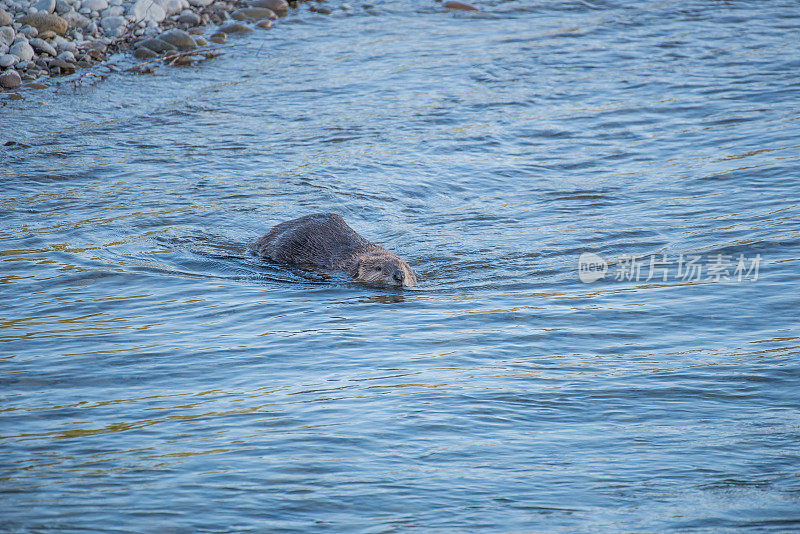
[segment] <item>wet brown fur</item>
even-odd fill
[[[304,216],[278,224],[256,241],[253,248],[259,254],[279,263],[310,265],[341,271],[361,280],[380,284],[414,286],[417,282],[415,273],[408,264],[393,253],[365,239],[347,225],[341,216],[331,213]]]

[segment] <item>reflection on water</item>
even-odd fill
[[[481,13],[447,13],[436,4],[378,3],[325,17],[299,10],[270,32],[254,33],[239,51],[191,69],[164,69],[154,76],[117,75],[96,86],[8,103],[0,165],[0,288],[0,517],[6,530],[35,531],[174,531],[469,531],[797,529],[798,296],[798,157],[795,59],[800,14],[790,2],[609,3],[512,1],[481,4]],[[319,211],[337,211],[363,236],[401,254],[421,276],[419,287],[401,290],[369,287],[340,275],[272,264],[248,253],[249,244],[278,221]],[[578,280],[577,259],[583,251],[596,253],[616,269],[628,256],[762,256],[758,281],[615,279],[612,275],[586,285]]]

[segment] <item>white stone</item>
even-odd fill
[[[21,84],[21,78],[18,72],[14,70],[8,70],[0,74],[0,87],[8,89],[13,89],[19,87]]]
[[[67,13],[72,10],[72,6],[70,4],[67,0],[59,0],[56,2],[56,6],[55,10],[57,14],[62,15]]]
[[[16,64],[20,61],[20,58],[15,55],[11,54],[5,54],[0,57],[0,67],[8,67],[12,66]]]
[[[20,42],[14,45],[10,49],[10,53],[18,57],[22,61],[26,61],[31,60],[34,56],[34,52],[33,48],[29,45],[27,41]]]
[[[8,26],[0,27],[0,42],[6,45],[10,45],[15,40],[16,33],[12,27]]]
[[[69,52],[77,53],[78,49],[77,44],[73,41],[65,41],[64,43],[60,43],[56,44],[56,48],[58,52],[71,51]],[[76,32],[75,36],[75,40],[78,40],[79,37],[83,37],[78,33]]]
[[[120,37],[124,35],[126,31],[126,27],[121,26],[116,28],[104,31],[106,37],[113,39]]]
[[[68,23],[69,27],[74,28],[84,28],[91,23],[90,19],[81,14],[74,11],[72,11],[62,16]]]
[[[72,62],[74,63],[76,61],[75,57],[73,53],[69,51],[65,51],[61,53],[56,57],[65,61]]]
[[[51,13],[55,10],[56,4],[56,0],[40,0],[34,4],[34,6],[38,12],[44,12]]]
[[[112,31],[120,27],[124,27],[128,24],[125,18],[120,16],[112,16],[103,18],[101,24],[104,30],[108,31]]]
[[[37,36],[38,34],[38,30],[32,26],[26,25],[19,30],[19,34],[20,33],[29,38],[33,38]]]
[[[9,14],[4,10],[0,9],[0,26],[4,26],[9,25],[13,23],[13,19],[10,14]]]
[[[92,11],[101,11],[107,8],[108,4],[106,0],[82,0],[82,7],[87,8]]]
[[[166,14],[163,8],[152,0],[137,0],[135,4],[129,8],[129,15],[133,15],[137,21],[144,20],[158,22],[164,21]]]
[[[30,40],[29,45],[34,48],[34,50],[40,54],[45,53],[53,57],[57,55],[56,49],[44,40],[39,38],[35,38]]]
[[[183,9],[183,5],[181,0],[152,0],[160,5],[168,17],[169,16],[174,15],[178,13]]]
[[[213,3],[215,1],[213,0],[189,0],[189,3],[194,6],[201,7],[205,7]]]
[[[122,16],[124,13],[124,9],[120,6],[112,6],[100,12],[103,18],[113,16]]]

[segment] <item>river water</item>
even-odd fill
[[[401,0],[322,15],[297,10],[271,30],[252,33],[222,56],[191,68],[162,68],[154,75],[115,74],[102,81],[33,92],[0,108],[3,139],[23,144],[1,146],[0,241],[0,528],[5,531],[58,532],[342,532],[719,531],[738,527],[780,531],[800,530],[800,334],[798,282],[800,271],[800,7],[796,1],[485,1],[477,14],[445,12],[438,3]],[[405,291],[372,287],[332,274],[270,264],[249,254],[247,245],[278,222],[311,212],[339,212],[360,234],[396,252],[416,269],[421,284]]]

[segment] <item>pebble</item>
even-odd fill
[[[140,46],[135,49],[133,54],[135,58],[142,59],[146,59],[157,58],[161,55],[150,49],[145,46]]]
[[[10,46],[13,42],[15,38],[16,32],[12,27],[8,26],[0,27],[0,43]]]
[[[269,29],[273,26],[273,22],[270,20],[262,20],[255,24],[255,26],[264,29]]]
[[[151,0],[159,4],[165,12],[167,16],[174,15],[180,13],[184,6],[181,0]]]
[[[108,4],[106,0],[82,0],[82,8],[86,8],[92,11],[101,11],[108,8]]]
[[[64,15],[72,10],[72,5],[66,0],[57,0],[55,8],[55,12],[59,15]]]
[[[173,29],[163,33],[159,37],[160,40],[170,44],[177,48],[179,50],[189,50],[197,47],[196,43],[188,33],[179,29]]]
[[[48,43],[44,40],[39,38],[34,38],[29,41],[30,46],[38,53],[44,53],[48,54],[53,57],[57,56],[57,53],[54,47],[53,47]]]
[[[123,32],[127,25],[127,21],[124,17],[120,16],[109,16],[102,19],[101,26],[107,34],[116,32],[118,29],[122,28]]]
[[[18,33],[23,35],[27,37],[28,39],[33,38],[38,36],[38,30],[32,26],[26,25],[19,29]]]
[[[73,53],[69,51],[65,51],[58,54],[57,58],[70,63],[75,63],[76,59]]]
[[[51,13],[55,10],[56,4],[56,0],[40,0],[33,5],[37,10],[37,12],[42,13]]]
[[[106,9],[101,12],[101,17],[105,18],[115,16],[120,16],[124,15],[124,9],[120,6],[112,6]]]
[[[70,28],[85,28],[91,23],[90,19],[79,13],[75,11],[70,11],[69,13],[65,14],[63,18],[67,21]]]
[[[77,45],[71,41],[67,41],[61,37],[57,37],[52,40],[51,44],[53,44],[58,52],[70,51],[74,54],[77,53],[78,49]]]
[[[267,8],[275,12],[276,14],[285,15],[288,10],[289,6],[286,0],[256,0],[250,3],[251,7]]]
[[[20,59],[16,56],[12,54],[5,54],[0,57],[0,67],[10,67],[19,63]]]
[[[190,56],[181,56],[172,61],[174,66],[175,65],[190,65],[194,63],[195,60],[196,59]]]
[[[195,42],[198,47],[206,46],[209,43],[202,37],[197,37],[193,39],[195,40]]]
[[[24,100],[24,99],[23,95],[17,92],[16,92],[9,94],[9,99],[12,100]]]
[[[128,15],[134,17],[136,21],[146,20],[147,21],[162,22],[166,17],[166,12],[160,5],[154,2],[154,0],[137,0],[135,4],[130,9],[129,7]]]
[[[4,10],[0,8],[0,26],[8,26],[12,25],[14,21],[12,16]]]
[[[240,22],[236,22],[225,25],[220,28],[221,31],[227,34],[236,33],[246,33],[254,31],[248,26]]]
[[[67,21],[55,14],[47,13],[37,13],[25,16],[19,21],[23,24],[29,25],[40,31],[45,31],[50,30],[62,36],[67,31],[68,27]]]
[[[190,12],[186,13],[182,13],[177,19],[178,22],[191,26],[195,26],[200,25],[201,21],[201,17],[195,13]]]
[[[28,42],[22,41],[11,46],[9,52],[17,57],[22,61],[27,61],[31,60],[34,56],[34,51]]]
[[[18,72],[14,70],[7,70],[0,75],[0,87],[3,87],[5,89],[14,89],[20,86],[22,81],[20,76]]]
[[[443,5],[445,8],[458,10],[469,11],[480,11],[477,7],[464,3],[457,1],[452,0],[444,3]]]
[[[209,37],[209,40],[217,44],[224,44],[227,40],[227,34],[223,32],[216,32]]]
[[[277,15],[271,9],[265,8],[253,7],[251,8],[244,8],[234,11],[231,16],[234,20],[243,21],[256,21],[264,19],[274,20],[277,19]]]
[[[157,53],[162,54],[168,51],[172,51],[177,50],[177,47],[169,43],[157,38],[151,38],[138,43],[137,47],[145,47]]]
[[[66,74],[70,72],[74,72],[76,66],[62,59],[58,58],[54,58],[50,63],[50,67],[51,73],[54,68],[60,69],[61,74]]]

